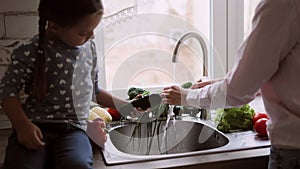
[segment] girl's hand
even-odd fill
[[[186,99],[187,95],[190,90],[191,89],[184,89],[177,86],[170,86],[172,87],[168,87],[164,88],[162,93],[161,94],[162,99],[162,103],[176,105],[187,105]]]
[[[87,126],[87,131],[86,131],[88,135],[94,142],[95,143],[99,146],[103,148],[105,143],[107,139],[106,133],[105,133],[104,129],[106,126],[102,119],[100,118],[96,118],[96,119],[92,121],[88,121]]]
[[[19,143],[27,148],[31,150],[36,150],[46,145],[45,144],[42,140],[43,140],[43,136],[41,131],[36,125],[29,121],[27,122],[19,128],[16,128],[17,138]]]

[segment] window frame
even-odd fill
[[[211,4],[212,11],[211,22],[212,33],[211,36],[213,46],[216,51],[211,51],[213,60],[210,63],[210,71],[213,78],[217,78],[222,77],[228,72],[233,65],[236,53],[238,48],[243,41],[244,37],[244,27],[243,23],[244,19],[244,2],[240,0],[224,0],[220,1],[218,0],[214,0]],[[222,70],[217,68],[222,67]],[[215,59],[219,57],[219,60]]]

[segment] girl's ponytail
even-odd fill
[[[38,101],[42,101],[46,95],[47,93],[47,79],[46,72],[45,53],[45,47],[44,49],[45,44],[44,43],[46,26],[47,24],[47,20],[44,14],[44,0],[41,0],[40,3],[38,11],[39,11],[39,38],[37,52],[37,56],[35,62],[34,78],[34,82],[33,87],[34,87],[33,94]]]

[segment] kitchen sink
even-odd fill
[[[198,123],[187,121],[170,121],[166,126],[166,121],[160,121],[156,122],[126,125],[115,129],[110,132],[109,136],[112,143],[119,151],[130,154],[138,155],[142,155],[146,156],[151,155],[172,154],[190,152],[203,150],[215,148],[223,146],[227,144],[229,140],[225,135],[218,131],[202,123]]]
[[[247,152],[247,156],[252,157],[257,157],[256,153],[262,149],[270,147],[270,140],[266,137],[259,137],[254,130],[243,131],[239,130],[224,134],[215,128],[217,124],[212,120],[207,120],[188,114],[182,114],[174,120],[166,121],[154,121],[151,123],[137,123],[130,121],[111,122],[107,124],[107,141],[101,151],[102,158],[105,165],[118,167],[126,164],[129,166],[139,164],[144,164],[140,162],[152,162],[159,165],[161,162],[172,161],[187,159],[192,160],[203,159],[218,160],[222,159],[224,155],[229,157],[233,153],[235,152],[243,154],[245,150],[253,150],[253,154]]]
[[[226,135],[214,128],[200,121],[171,120],[169,121],[155,121],[151,123],[129,123],[115,126],[111,128],[108,135],[108,139],[102,151],[103,158],[107,165],[141,161],[157,159],[168,158],[191,155],[200,152],[205,152],[209,150],[217,149],[226,145],[230,142]]]

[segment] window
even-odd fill
[[[251,25],[252,19],[254,15],[255,9],[258,4],[260,0],[248,0],[250,1],[245,0],[244,3],[244,37],[246,37],[249,33],[251,29]]]
[[[255,9],[260,0],[227,0],[227,31],[227,36],[226,41],[224,44],[226,49],[226,53],[227,71],[231,68],[234,62],[235,56],[236,53],[238,48],[246,37],[247,37],[251,30],[251,24]]]
[[[172,64],[172,52],[178,38],[184,33],[190,31],[198,31],[209,43],[210,33],[210,5],[209,0],[163,0],[136,0],[135,7],[128,11],[121,11],[122,14],[128,13],[125,17],[121,15],[116,20],[111,23],[107,23],[103,25],[101,31],[96,33],[96,40],[100,40],[97,46],[99,49],[99,45],[103,44],[104,68],[105,72],[101,77],[105,77],[104,85],[109,89],[114,89],[127,88],[130,86],[153,86],[180,83],[186,81],[194,81],[202,76],[202,52],[199,45],[196,40],[192,38],[185,42],[194,48],[183,45],[179,54],[179,62],[176,64]]]
[[[205,40],[209,53],[208,60],[209,64],[207,68],[210,77],[217,77],[224,76],[232,64],[234,53],[244,37],[244,26],[247,33],[249,26],[247,20],[252,17],[253,6],[257,0],[200,0],[125,0],[120,2],[119,0],[105,0],[104,4],[106,16],[96,33],[96,39],[98,54],[102,56],[100,63],[100,79],[103,87],[109,89],[126,89],[130,86],[140,86],[145,87],[169,85],[174,83],[179,84],[186,81],[195,81],[202,77],[203,58],[200,46],[195,39],[191,38],[184,43],[189,45],[184,45],[180,51],[178,63],[173,64],[171,60],[174,46],[179,37],[184,33],[190,31],[197,31]]]

